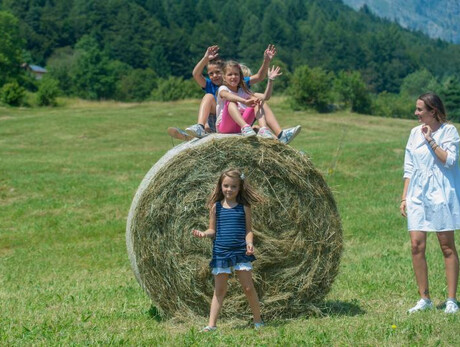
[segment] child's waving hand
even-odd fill
[[[276,54],[276,49],[274,45],[270,44],[269,44],[267,48],[264,52],[264,58],[265,58],[271,61]]]
[[[277,77],[283,74],[280,71],[281,68],[278,66],[271,66],[273,67],[269,68],[267,75],[269,80],[273,80]]]
[[[218,57],[219,53],[218,55],[219,48],[217,45],[213,45],[213,46],[208,47],[206,51],[205,56],[206,56],[208,60],[212,60]]]

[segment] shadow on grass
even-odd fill
[[[357,299],[350,302],[338,301],[327,301],[314,305],[312,304],[305,307],[305,313],[295,317],[291,317],[291,319],[303,319],[318,318],[347,316],[349,317],[363,315],[367,312],[359,306]],[[277,318],[266,322],[266,326],[277,327],[281,327],[289,323],[290,319],[283,319]],[[236,324],[235,329],[241,330],[254,327],[253,326],[252,322]]]
[[[337,301],[327,301],[323,303],[318,307],[323,315],[328,316],[353,316],[362,315],[366,313],[366,311],[362,309],[359,305],[357,300],[352,300],[351,302]]]
[[[152,305],[147,312],[150,318],[151,318],[158,322],[164,321],[164,319],[160,313],[156,306]]]
[[[351,317],[365,314],[367,312],[359,306],[357,299],[350,302],[338,301],[327,301],[317,305],[306,306],[305,315],[301,315],[291,318],[301,318],[305,319],[314,318],[345,316]],[[158,322],[164,322],[165,320],[158,309],[153,304],[147,312],[150,318],[151,318]],[[270,326],[284,326],[290,319],[273,319],[267,324]],[[240,322],[235,325],[235,329],[246,329],[253,326],[252,321],[247,322]]]

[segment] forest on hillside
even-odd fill
[[[376,17],[366,7],[357,13],[338,0],[236,0],[232,2],[219,0],[0,0],[0,28],[9,34],[0,39],[0,51],[9,56],[0,63],[0,86],[14,79],[25,88],[31,90],[39,88],[36,82],[24,77],[19,67],[23,62],[44,66],[62,94],[90,99],[144,100],[151,98],[166,99],[197,96],[201,91],[189,80],[194,66],[210,44],[219,44],[223,58],[232,58],[243,62],[255,70],[260,66],[265,48],[270,43],[276,45],[278,52],[274,63],[281,65],[284,71],[284,81],[279,85],[287,92],[297,69],[308,67],[310,79],[318,75],[332,84],[340,76],[353,75],[363,83],[367,92],[376,95],[384,93],[398,94],[409,76],[443,86],[457,87],[460,68],[460,46],[429,38],[424,34],[403,29],[396,24]],[[168,90],[180,90],[174,95],[168,95]]]

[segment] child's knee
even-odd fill
[[[215,99],[213,94],[210,94],[208,93],[204,95],[202,99],[203,102],[214,103],[215,103]]]
[[[255,291],[255,287],[254,287],[253,283],[250,283],[246,284],[242,284],[242,287],[245,294],[250,294],[254,292]]]

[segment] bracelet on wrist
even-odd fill
[[[402,199],[401,202],[407,201],[406,200],[406,199]]]

